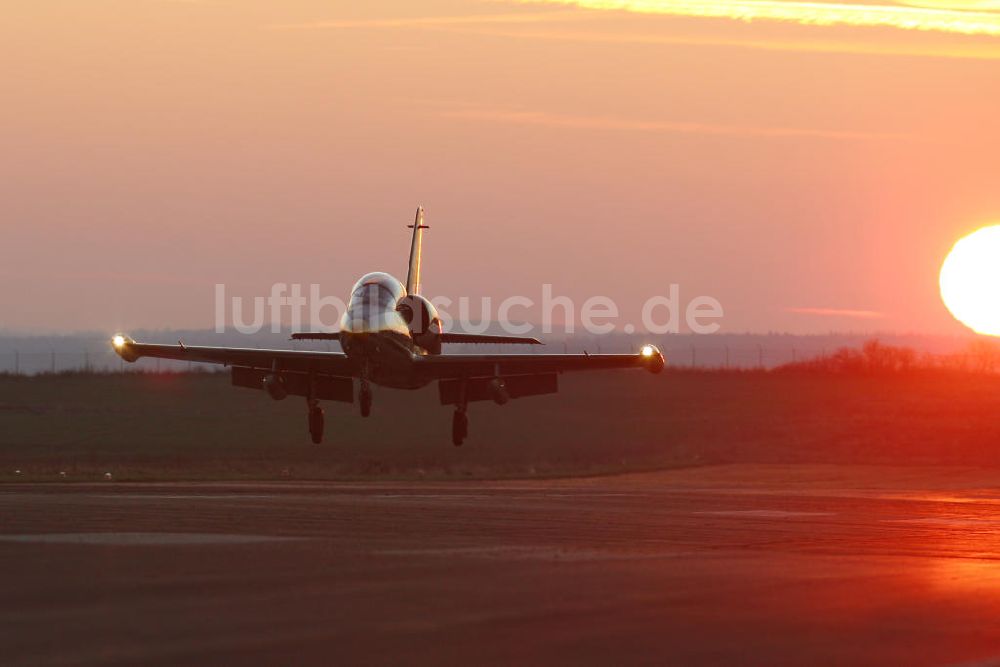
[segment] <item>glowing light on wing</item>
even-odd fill
[[[519,0],[527,4],[543,3],[575,6],[586,9],[615,10],[639,13],[711,18],[727,18],[746,21],[761,20],[783,21],[809,25],[842,25],[897,28],[906,30],[933,31],[959,34],[1000,36],[1000,14],[983,11],[971,11],[944,8],[946,3],[940,2],[931,7],[879,4],[856,4],[767,0]]]

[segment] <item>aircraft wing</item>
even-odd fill
[[[530,337],[498,335],[480,334],[471,334],[455,332],[446,332],[440,334],[441,343],[472,344],[508,344],[531,345],[542,345],[543,343],[536,338]]]
[[[283,371],[312,372],[341,377],[351,377],[356,375],[354,365],[345,354],[336,352],[258,349],[177,345],[143,344],[120,334],[112,338],[112,345],[116,353],[127,361],[133,362],[142,357],[150,357],[264,369],[278,368]]]
[[[440,333],[441,343],[478,344],[507,344],[542,345],[541,341],[533,337],[479,334],[472,334],[453,332]],[[340,332],[298,332],[291,335],[291,340],[315,340],[340,341]]]
[[[661,372],[665,364],[663,356],[655,346],[646,345],[637,354],[453,354],[431,355],[418,358],[415,363],[419,372],[428,378],[441,379],[478,378],[504,376],[546,374],[576,371],[628,368],[643,368],[655,373]]]

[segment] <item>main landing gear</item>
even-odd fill
[[[308,422],[310,435],[313,443],[318,444],[322,442],[324,430],[324,412],[315,399],[308,400],[309,407],[308,416]]]
[[[460,447],[463,443],[468,434],[468,423],[467,408],[468,404],[467,385],[467,381],[464,377],[459,384],[459,392],[458,399],[452,421],[452,442],[455,447]]]
[[[452,441],[454,446],[460,447],[463,443],[468,434],[468,417],[464,406],[456,409],[453,415],[452,426]]]

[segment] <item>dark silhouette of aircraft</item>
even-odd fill
[[[656,374],[665,367],[664,357],[654,345],[644,345],[638,354],[440,354],[444,343],[541,344],[536,338],[442,332],[438,311],[420,292],[421,255],[423,230],[423,209],[418,207],[413,229],[406,286],[385,272],[368,273],[355,284],[338,333],[293,333],[293,340],[337,340],[344,352],[252,349],[139,343],[121,333],[111,338],[115,353],[130,363],[144,356],[230,365],[233,385],[264,390],[276,401],[294,395],[306,397],[309,429],[314,444],[323,441],[324,413],[318,402],[326,400],[354,403],[354,379],[360,380],[357,394],[361,415],[369,416],[372,404],[371,383],[398,389],[417,389],[437,380],[441,404],[455,406],[452,422],[452,444],[460,446],[468,434],[467,406],[470,401],[492,400],[501,406],[514,398],[558,392],[557,376],[562,372],[622,368],[644,368]]]

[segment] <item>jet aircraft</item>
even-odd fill
[[[558,392],[558,374],[571,371],[625,368],[642,368],[657,374],[666,366],[663,356],[654,345],[645,345],[635,354],[442,354],[443,345],[461,343],[514,344],[541,345],[537,338],[442,331],[441,319],[432,302],[420,293],[422,240],[425,229],[423,209],[418,207],[413,225],[406,285],[385,272],[367,273],[355,283],[338,332],[292,333],[292,340],[323,340],[339,342],[342,352],[216,347],[140,343],[121,333],[112,336],[112,348],[128,363],[146,357],[222,364],[231,368],[232,385],[266,391],[273,400],[282,400],[291,395],[306,397],[309,433],[314,444],[322,442],[325,416],[319,401],[358,402],[362,417],[371,415],[373,384],[395,389],[414,390],[436,381],[441,405],[453,405],[452,443],[459,447],[468,435],[467,407],[470,402],[491,400],[502,406],[512,399]]]

